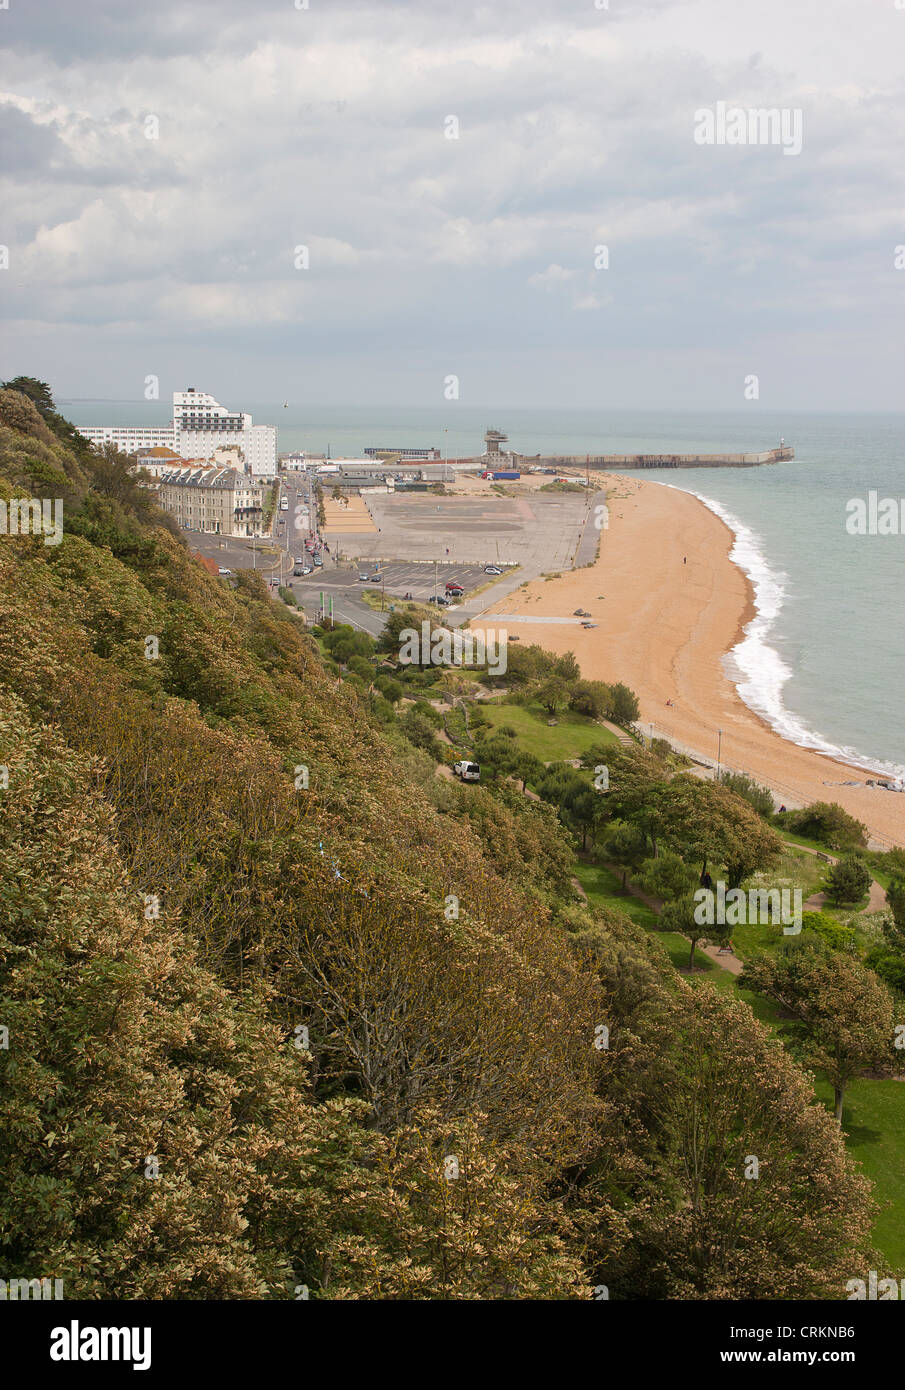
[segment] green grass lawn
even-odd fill
[[[802,845],[819,853],[825,853],[830,855],[834,858],[840,857],[841,852],[837,850],[831,850],[823,843],[788,829],[781,825],[774,823],[773,827],[786,843]]]
[[[903,1151],[905,1144],[905,1082],[893,1080],[862,1080],[852,1082],[846,1092],[843,1111],[843,1127],[846,1132],[848,1151],[862,1163],[864,1172],[874,1184],[874,1198],[880,1209],[874,1224],[873,1235],[875,1244],[888,1263],[881,1274],[900,1278],[905,1277],[905,1196],[902,1183]],[[832,1108],[833,1100],[831,1088],[825,1081],[818,1079],[815,1089],[820,1100]]]
[[[493,727],[508,725],[515,729],[519,748],[545,762],[581,757],[590,747],[603,744],[619,745],[616,736],[608,729],[585,716],[566,711],[557,714],[557,724],[551,727],[547,723],[547,714],[537,706],[524,706],[488,701],[480,705]]]
[[[585,891],[592,906],[618,909],[642,927],[652,930],[656,928],[658,919],[654,911],[639,899],[621,891],[621,877],[603,865],[576,862],[574,869],[575,875]]]

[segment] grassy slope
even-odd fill
[[[587,749],[602,744],[617,742],[615,735],[602,725],[584,716],[567,711],[558,714],[556,727],[548,725],[546,713],[536,706],[526,707],[489,701],[481,705],[493,727],[508,725],[515,728],[520,749],[545,761],[554,761],[581,757]]]

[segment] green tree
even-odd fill
[[[694,970],[695,955],[698,945],[705,943],[709,938],[709,932],[718,933],[719,929],[715,927],[704,932],[696,917],[697,906],[693,893],[687,893],[664,903],[659,919],[659,930],[679,933],[690,940],[689,965],[689,972]]]
[[[545,764],[534,755],[526,752],[518,751],[511,769],[511,774],[521,781],[521,790],[524,792],[529,781],[536,785],[543,777],[545,773]]]
[[[647,846],[646,839],[642,831],[636,826],[624,822],[620,822],[611,828],[605,839],[603,849],[605,854],[622,868],[622,888],[625,892],[628,871],[638,868],[646,856]]]
[[[610,687],[611,698],[608,711],[608,717],[614,722],[624,727],[634,722],[639,718],[640,710],[637,698],[633,691],[622,683],[617,682]]]
[[[604,799],[573,767],[562,764],[553,764],[547,770],[546,774],[537,784],[538,794],[545,800],[557,805],[563,822],[582,835],[582,848],[587,848],[588,833],[609,814]]]
[[[832,950],[811,932],[796,941],[785,942],[775,958],[763,956],[745,965],[740,984],[774,1000],[794,1021],[781,1028],[807,1065],[823,1069],[834,1089],[836,1118],[841,1126],[845,1091],[849,1082],[866,1070],[894,1060],[894,1005],[887,987],[854,956]]]
[[[676,853],[666,850],[655,858],[648,859],[641,865],[639,879],[641,886],[650,894],[666,902],[685,896],[692,892],[697,883],[697,874]]]
[[[749,803],[760,816],[768,818],[772,815],[775,809],[774,797],[769,788],[758,784],[755,780],[743,773],[723,772],[720,779],[721,783]]]
[[[853,904],[858,902],[868,893],[871,882],[871,874],[863,859],[859,855],[850,854],[842,857],[829,870],[826,877],[827,891],[832,901],[841,904]]]
[[[870,1230],[874,1211],[869,1184],[847,1153],[834,1120],[814,1099],[810,1081],[747,1006],[713,989],[682,984],[660,994],[635,973],[620,989],[627,967],[614,950],[600,962],[604,985],[614,991],[610,1067],[606,1076],[606,1098],[623,1123],[621,1150],[617,1127],[602,1144],[585,1188],[596,1220],[590,1280],[608,1285],[612,1298],[698,1300],[838,1298],[853,1269],[870,1268]]]
[[[892,924],[887,929],[887,934],[892,944],[896,946],[905,953],[905,879],[898,877],[894,877],[886,891],[887,902],[892,914]]]
[[[865,847],[867,843],[866,827],[847,812],[837,803],[815,802],[804,808],[791,813],[787,820],[792,829],[804,836],[821,842],[831,849],[844,850]]]
[[[553,675],[538,685],[534,693],[536,699],[551,716],[555,716],[558,709],[567,704],[570,696],[570,685],[562,676]]]
[[[672,780],[660,799],[660,834],[664,842],[688,859],[697,858],[701,863],[702,875],[711,864],[725,866],[729,887],[738,887],[747,876],[772,865],[781,850],[781,841],[745,801],[727,788],[715,783],[702,781],[688,774],[680,774]]]
[[[552,658],[552,672],[571,685],[580,679],[581,674],[579,664],[574,654],[570,651]]]
[[[569,708],[575,712],[597,719],[604,717],[612,701],[612,694],[609,687],[598,681],[583,680],[575,683],[569,697]]]

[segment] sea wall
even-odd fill
[[[530,461],[545,466],[562,466],[629,469],[646,469],[700,467],[753,466],[794,459],[794,451],[790,446],[758,453],[744,454],[685,454],[578,456],[541,456]],[[522,462],[528,461],[522,456]]]

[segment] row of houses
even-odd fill
[[[171,468],[161,473],[155,484],[158,502],[183,528],[210,534],[238,537],[262,536],[265,495],[268,490],[267,485],[236,469],[207,466]]]

